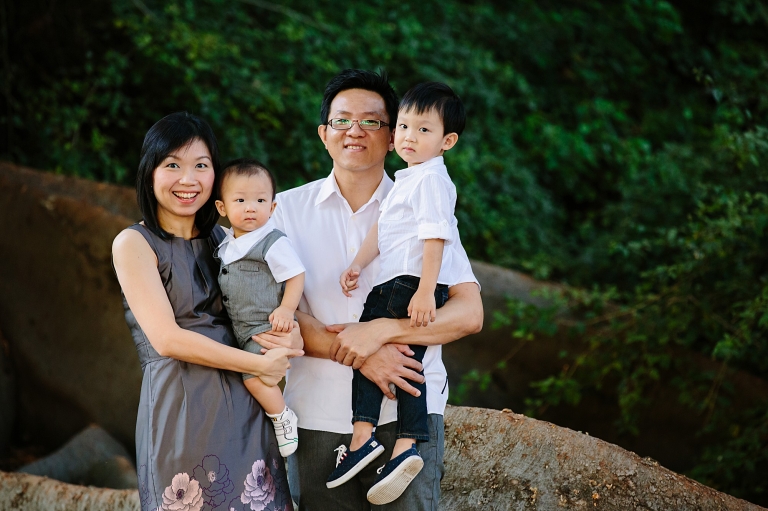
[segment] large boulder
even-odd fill
[[[7,456],[11,442],[11,438],[16,416],[16,388],[14,374],[10,356],[10,345],[3,336],[2,331],[0,331],[0,410],[2,410],[2,414],[0,414],[0,458]]]
[[[10,345],[16,371],[18,395],[17,427],[25,441],[33,440],[50,448],[57,447],[90,423],[99,423],[126,445],[132,445],[141,376],[138,359],[123,317],[119,288],[111,267],[111,241],[118,232],[138,217],[132,190],[1,164],[0,169],[0,224],[5,228],[0,240],[0,325]]]
[[[116,233],[140,218],[133,189],[31,170],[0,161],[0,224],[6,229],[0,240],[0,326],[9,342],[16,375],[16,429],[24,438],[54,450],[89,424],[96,422],[132,450],[141,376],[138,359],[124,320],[119,288],[111,266],[111,243]],[[524,341],[511,337],[512,328],[492,329],[494,311],[503,310],[508,296],[536,305],[544,302],[534,291],[557,287],[511,270],[473,261],[473,268],[483,288],[482,297],[485,309],[484,331],[444,347],[444,359],[454,392],[462,376],[473,370],[493,372],[487,389],[470,388],[463,403],[485,407],[522,409],[532,381],[560,372],[563,363],[557,353],[574,341],[563,335]],[[681,413],[676,397],[662,385],[650,390],[655,413],[643,416],[639,437],[619,437],[612,424],[619,413],[613,395],[587,394],[578,407],[550,407],[544,419],[586,432],[662,461],[675,470],[689,469],[707,439],[687,434],[698,429],[705,417]],[[742,400],[758,393],[768,393],[766,381],[746,374],[735,376],[735,396]],[[508,359],[505,369],[494,369],[500,359]],[[700,360],[705,369],[713,362]],[[2,424],[0,420],[0,444],[2,448]]]
[[[616,446],[589,436],[511,412],[450,406],[445,414],[445,476],[441,485],[442,493],[439,508],[444,511],[479,511],[599,509],[606,511],[646,510],[660,511],[759,511],[763,508],[718,492],[666,469],[653,460],[641,458]],[[70,485],[31,475],[0,473],[0,509],[33,511],[64,510],[140,510],[138,492],[109,490]]]

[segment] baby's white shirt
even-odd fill
[[[272,245],[265,255],[265,260],[276,282],[280,283],[306,271],[290,240],[287,236],[282,236]],[[219,246],[219,256],[223,264],[229,264],[242,258],[250,251],[253,246],[259,242],[276,227],[271,217],[264,226],[235,238],[233,230],[225,228],[226,236]]]

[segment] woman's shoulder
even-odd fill
[[[113,255],[118,254],[128,254],[149,249],[156,253],[149,231],[141,224],[137,223],[122,230],[115,238],[112,245],[112,251]]]

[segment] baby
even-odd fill
[[[464,108],[458,96],[444,83],[430,82],[418,85],[407,92],[401,102],[394,134],[395,150],[409,167],[395,173],[395,184],[381,205],[378,223],[372,227],[353,262],[340,276],[340,285],[345,295],[356,289],[360,272],[380,254],[380,272],[366,300],[360,322],[380,317],[409,318],[411,327],[426,326],[436,320],[436,310],[447,301],[449,285],[455,285],[462,257],[454,256],[453,242],[460,238],[454,213],[456,193],[441,156],[456,144],[465,124]],[[421,393],[418,398],[398,389],[397,439],[391,459],[381,468],[374,484],[366,495],[370,503],[381,505],[397,500],[424,465],[414,442],[429,441],[426,384],[413,384]],[[375,437],[372,429],[377,426],[383,394],[377,385],[355,370],[353,376],[353,435],[349,452],[341,445],[336,468],[327,481],[329,489],[345,483],[385,450]],[[409,345],[415,359],[421,362],[426,350],[425,346]]]
[[[252,353],[261,354],[262,347],[252,339],[254,335],[268,331],[289,332],[293,329],[294,314],[303,292],[305,269],[287,237],[274,227],[270,219],[276,205],[274,176],[262,163],[251,159],[240,159],[228,162],[221,175],[216,206],[220,215],[229,219],[232,228],[214,253],[221,262],[219,278],[223,301],[231,321],[240,348]],[[286,406],[280,387],[265,385],[260,379],[243,373],[244,384],[272,420],[280,453],[284,458],[295,451],[298,444],[296,414]]]

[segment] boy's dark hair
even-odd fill
[[[238,158],[227,162],[223,168],[217,189],[217,198],[221,200],[221,193],[224,181],[227,177],[232,175],[251,176],[262,174],[266,175],[269,179],[272,187],[272,200],[274,201],[276,194],[276,181],[272,172],[262,163],[256,159],[246,158]]]
[[[218,181],[219,159],[218,145],[214,134],[208,123],[199,117],[185,112],[178,112],[166,116],[154,124],[147,132],[142,146],[136,180],[137,201],[146,227],[164,240],[172,239],[173,235],[162,229],[159,225],[157,217],[157,209],[158,203],[153,190],[153,182],[154,172],[164,159],[177,150],[187,146],[197,139],[201,140],[207,147],[210,154],[212,166]],[[195,218],[195,225],[199,231],[198,238],[207,238],[217,221],[218,215],[215,205],[215,197],[213,192],[216,188],[216,180],[210,198],[197,212]]]
[[[330,79],[325,89],[320,112],[321,123],[325,124],[329,121],[330,107],[333,100],[340,92],[351,89],[363,89],[379,94],[384,101],[390,129],[392,129],[397,117],[398,105],[398,97],[388,80],[388,74],[382,69],[379,74],[369,70],[351,69],[346,69]]]
[[[418,115],[433,109],[437,112],[443,122],[444,134],[455,133],[460,136],[464,129],[466,120],[464,107],[460,99],[447,84],[437,82],[425,82],[417,85],[406,92],[400,103],[399,109],[405,111],[415,110]]]

